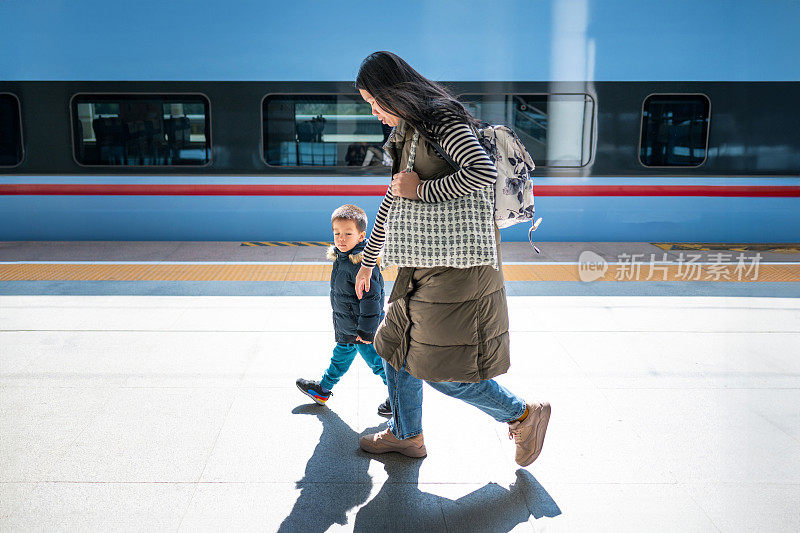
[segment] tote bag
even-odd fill
[[[386,226],[386,238],[383,255],[384,262],[402,267],[443,267],[464,268],[489,265],[498,270],[498,262],[495,235],[494,208],[494,185],[490,185],[463,196],[441,202],[425,202],[398,197],[394,197],[387,215]],[[406,172],[412,171],[420,133],[414,132]]]

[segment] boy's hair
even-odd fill
[[[332,213],[331,220],[331,225],[337,219],[353,221],[360,232],[366,231],[368,220],[365,211],[356,205],[347,204],[338,208]]]

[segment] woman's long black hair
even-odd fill
[[[481,123],[471,115],[460,102],[451,95],[446,88],[422,76],[405,61],[394,53],[383,51],[378,51],[368,56],[362,61],[355,83],[356,88],[368,91],[384,110],[403,119],[424,136],[431,140],[438,140],[434,129],[435,125],[443,121],[454,121],[469,124],[478,127]]]

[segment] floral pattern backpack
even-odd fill
[[[535,215],[532,173],[535,168],[535,164],[525,147],[512,130],[505,126],[498,125],[485,127],[478,131],[478,139],[497,168],[498,176],[495,188],[495,220],[499,228],[504,228],[521,222],[532,221]]]

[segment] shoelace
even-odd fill
[[[509,428],[509,440],[510,440],[514,439],[515,443],[519,443],[522,441],[521,428],[515,429],[513,429]]]

